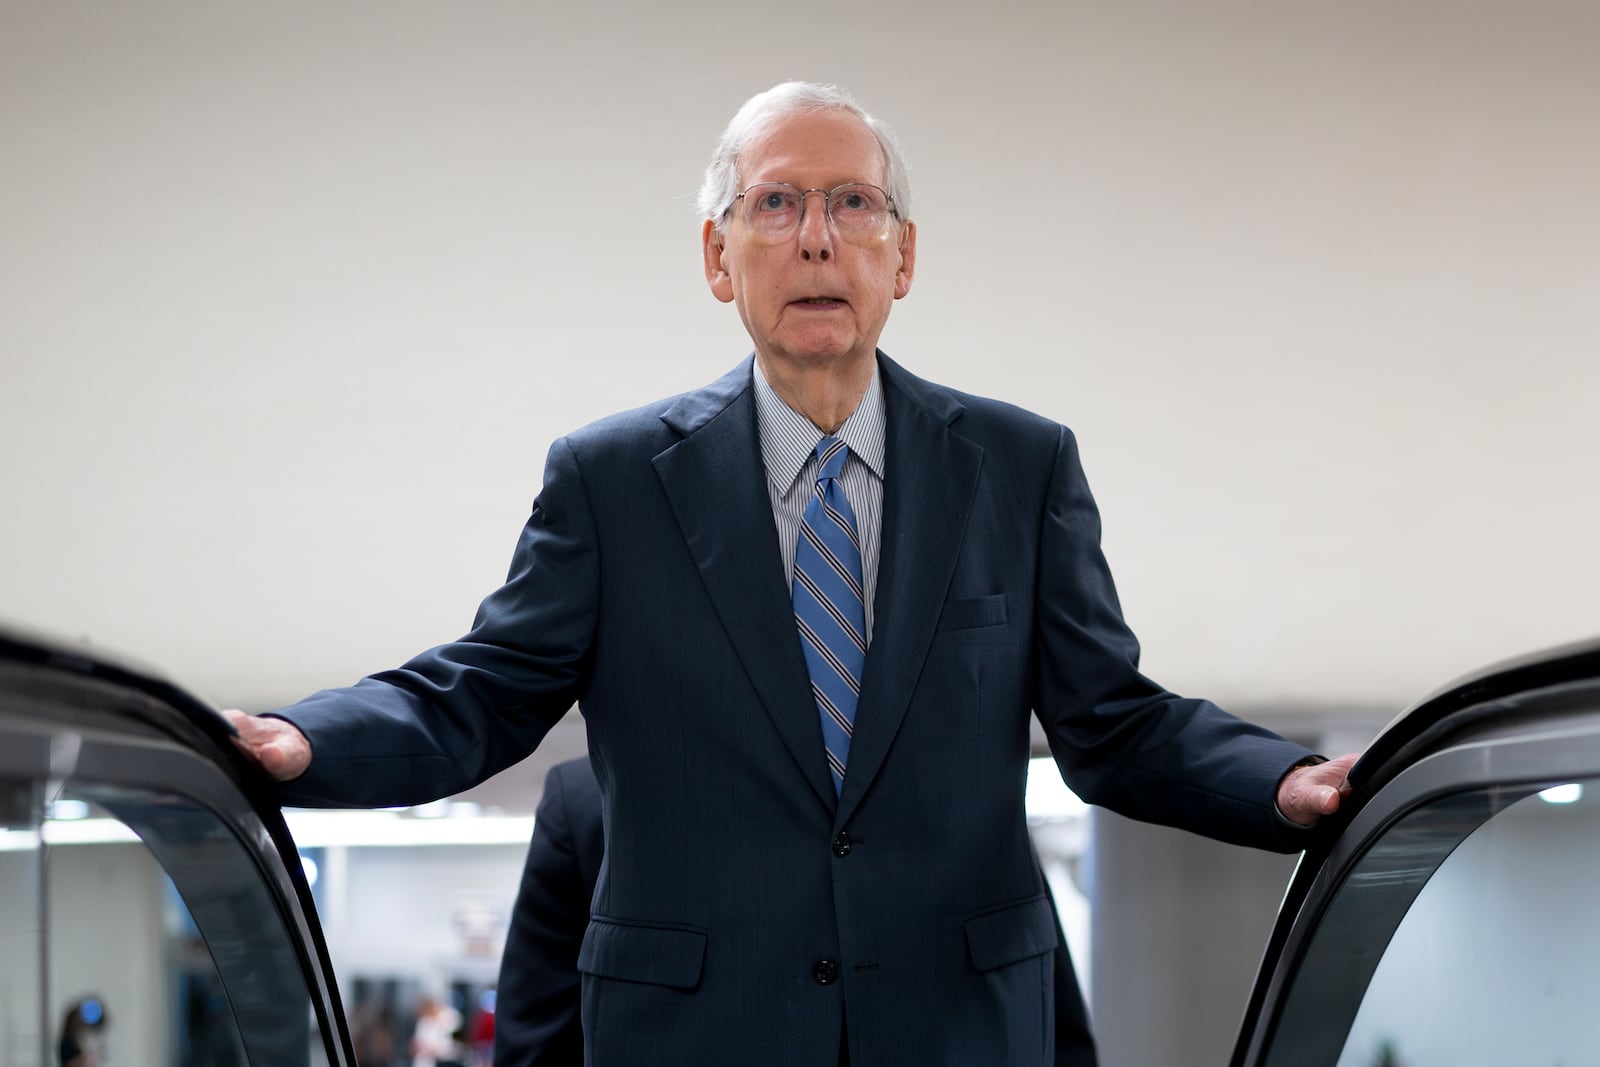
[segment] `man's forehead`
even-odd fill
[[[885,169],[884,153],[875,135],[860,117],[842,108],[779,115],[752,139],[738,161],[742,183],[767,180],[835,183],[849,181],[883,182]]]

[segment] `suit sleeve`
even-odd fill
[[[313,760],[306,774],[281,786],[282,803],[315,806],[386,806],[417,803],[460,792],[524,758],[583,693],[597,615],[599,561],[592,518],[576,455],[564,439],[551,448],[543,486],[520,537],[506,583],[483,602],[470,631],[457,641],[424,652],[399,668],[367,677],[348,688],[325,690],[275,714],[295,724],[311,741]]]
[[[556,765],[550,770],[536,814],[535,826],[504,949],[497,992],[494,1062],[497,1067],[559,1067],[583,1062],[583,1040],[580,1015],[581,980],[576,961],[589,918],[594,880],[586,852],[600,843],[599,794],[586,760]]]
[[[1304,846],[1304,836],[1276,814],[1275,795],[1278,780],[1310,751],[1229,714],[1208,701],[1178,697],[1139,673],[1139,644],[1123,618],[1112,578],[1100,547],[1100,521],[1071,432],[1062,427],[1043,523],[1036,609],[1036,708],[1054,755],[1068,784],[1084,799],[1133,818],[1174,826],[1224,841],[1279,851],[1294,851]]]

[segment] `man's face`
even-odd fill
[[[798,229],[780,239],[757,233],[744,221],[744,202],[737,202],[720,236],[709,220],[703,226],[705,270],[713,294],[720,300],[734,302],[769,374],[800,374],[813,367],[832,365],[836,371],[869,364],[893,302],[909,293],[914,268],[915,228],[892,218],[879,236],[843,238],[828,220],[821,194],[810,194]],[[850,112],[831,109],[785,116],[752,143],[739,161],[740,189],[762,182],[785,182],[801,190],[829,190],[849,182],[885,186],[883,154],[873,133]]]

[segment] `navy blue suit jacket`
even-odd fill
[[[498,988],[493,1067],[581,1067],[583,1060],[580,975],[577,963],[604,854],[601,793],[587,756],[554,764],[547,773],[503,953]],[[1096,1067],[1097,1056],[1076,974],[1064,936],[1054,955],[1055,1007],[1055,1067]]]
[[[1023,806],[1030,715],[1037,716],[1066,780],[1086,801],[1230,842],[1289,851],[1300,845],[1274,812],[1275,783],[1308,750],[1145,679],[1099,546],[1099,522],[1070,430],[1026,411],[924,382],[879,354],[888,420],[882,544],[872,639],[842,795],[835,796],[792,614],[761,463],[749,360],[706,388],[601,421],[556,442],[504,586],[485,600],[468,635],[346,689],[322,692],[283,712],[313,743],[312,768],[283,791],[292,803],[392,805],[452,794],[523,758],[576,700],[587,720],[590,756],[606,802],[607,857],[579,960],[591,1064],[833,1063],[845,1033],[852,1063],[1044,1065],[1052,1055],[1053,952],[1059,937],[1028,835]]]

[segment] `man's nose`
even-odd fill
[[[798,233],[800,254],[803,260],[829,261],[832,257],[831,244],[832,235],[827,206],[827,194],[821,190],[808,190],[802,196],[802,212]],[[813,193],[817,199],[813,201]]]

